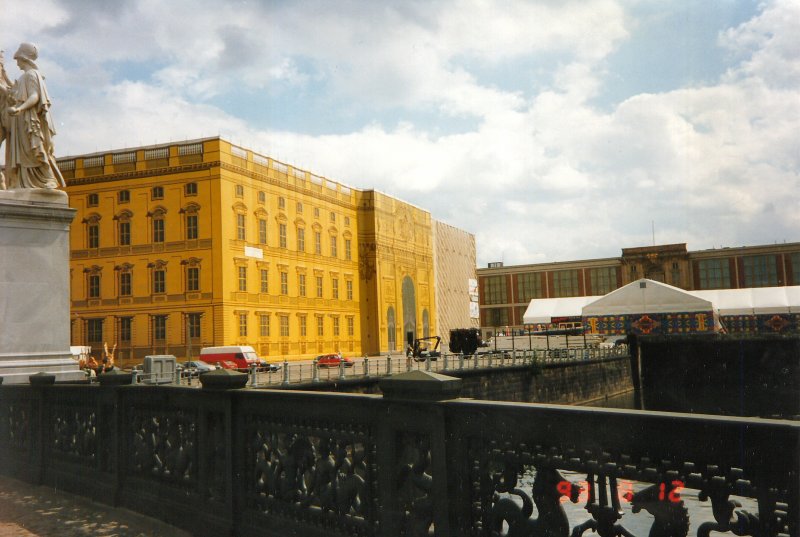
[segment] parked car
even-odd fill
[[[279,371],[282,369],[282,365],[275,363],[269,363],[264,360],[260,360],[256,369],[260,372],[267,372],[271,373]]]
[[[202,361],[188,361],[181,364],[182,368],[182,377],[197,377],[201,374],[207,372],[213,371],[217,368],[215,366]]]
[[[314,363],[319,367],[329,368],[330,367],[339,367],[341,361],[345,367],[353,367],[354,363],[351,359],[335,353],[331,353],[329,354],[319,355],[314,359]]]

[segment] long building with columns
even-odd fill
[[[216,138],[205,139],[61,158],[58,163],[66,179],[70,205],[78,211],[71,230],[71,344],[91,346],[96,352],[105,343],[117,345],[117,359],[124,365],[152,354],[197,355],[204,345],[252,345],[266,360],[340,351],[349,355],[402,350],[408,338],[439,335],[439,326],[454,327],[478,320],[469,318],[468,278],[475,278],[474,236],[454,228],[436,234],[437,224],[428,211],[374,190],[358,190]],[[472,252],[450,255],[449,250],[464,249],[465,240]],[[447,304],[443,317],[437,310],[437,303]]]

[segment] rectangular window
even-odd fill
[[[302,297],[306,297],[306,275],[304,274],[298,274],[298,295]]]
[[[119,296],[130,296],[132,291],[132,274],[129,272],[120,272],[119,277]]]
[[[317,276],[316,279],[316,295],[319,299],[323,297],[323,279],[321,276]]]
[[[265,315],[261,314],[259,320],[259,332],[261,337],[268,337],[270,334],[270,319],[269,315]]]
[[[99,248],[99,224],[89,224],[88,227],[88,248]]]
[[[303,212],[303,203],[301,202],[297,202],[296,205],[296,211],[298,214],[302,214]]]
[[[353,300],[353,284],[352,280],[346,280],[346,299],[350,301]]]
[[[288,295],[288,273],[283,271],[280,274],[281,295]]]
[[[300,253],[305,251],[305,228],[297,228],[297,249]]]
[[[259,219],[258,223],[259,225],[259,244],[267,244],[267,219]]]
[[[153,339],[157,341],[162,341],[166,339],[166,326],[167,316],[163,315],[157,315],[153,317]]]
[[[317,324],[317,336],[319,337],[323,337],[324,335],[324,319],[322,316],[318,316],[317,318],[316,316]]]
[[[349,216],[345,216],[344,221],[344,225],[346,226],[350,226],[350,220]]]
[[[163,187],[159,186],[157,186],[152,188],[151,192],[153,201],[154,200],[159,199],[163,199],[164,195],[164,191]]]
[[[187,291],[199,291],[199,267],[187,267]]]
[[[244,189],[242,185],[235,185],[235,196],[239,198],[243,198],[244,196]]]
[[[289,337],[289,317],[285,315],[280,315],[280,337]]]
[[[349,261],[350,260],[352,259],[351,248],[351,240],[349,239],[345,239],[345,259]]]
[[[283,197],[279,197],[278,200],[278,205],[279,209],[285,209],[285,198]]]
[[[247,267],[241,266],[238,269],[238,290],[241,292],[247,292]]]
[[[347,320],[347,326],[348,336],[354,336],[354,318],[352,317],[348,317]]]
[[[245,223],[246,216],[243,214],[237,214],[236,218],[237,240],[242,240],[242,241],[246,240],[246,221]]]
[[[103,342],[103,319],[87,319],[87,338],[89,342]]]
[[[333,299],[338,299],[339,297],[339,282],[338,278],[333,278],[332,281],[332,295]]]
[[[543,298],[541,273],[523,273],[517,275],[517,302],[530,302],[530,300],[537,298]]]
[[[502,304],[508,301],[506,289],[506,276],[487,276],[483,278],[484,294],[484,304]]]
[[[264,191],[259,191],[258,194],[258,203],[263,204],[265,203],[266,199],[266,195]]]
[[[268,293],[268,270],[264,269],[260,269],[260,293]]]
[[[287,248],[287,226],[283,223],[279,223],[279,248]]]
[[[247,314],[245,313],[238,314],[239,324],[239,337],[246,337],[248,329],[247,322]]]
[[[744,263],[745,287],[755,287],[776,286],[778,283],[778,275],[776,265],[776,255],[761,255],[759,256],[747,256],[743,258]]]
[[[592,295],[604,295],[609,293],[617,288],[617,271],[616,267],[601,267],[590,269],[590,278]]]
[[[122,190],[118,192],[118,203],[129,203],[130,199],[130,191],[128,190]]]
[[[88,276],[88,298],[98,298],[100,295],[100,276],[97,274],[93,274]]]
[[[200,324],[201,314],[197,313],[189,313],[188,316],[188,334],[190,339],[199,339],[201,336],[201,326]]]
[[[698,261],[699,290],[716,289],[725,289],[730,288],[730,274],[729,261],[726,259],[707,259]]]
[[[99,195],[95,193],[87,195],[87,206],[90,207],[94,207],[98,206],[99,202]]]
[[[337,338],[340,334],[340,326],[339,317],[334,317],[332,318],[333,324],[333,335]]]
[[[130,245],[130,222],[119,222],[118,226],[119,238],[119,246],[126,246]]]
[[[198,238],[198,220],[197,215],[191,214],[186,216],[186,236],[187,240],[194,240]]]
[[[153,270],[153,294],[161,294],[165,293],[165,270]]]
[[[185,195],[188,196],[193,196],[197,195],[197,183],[191,182],[192,183],[187,183],[185,186]]]
[[[132,317],[121,317],[120,320],[119,330],[120,330],[119,336],[120,342],[125,343],[130,343],[131,339],[132,331]]]
[[[153,235],[153,243],[163,243],[165,239],[164,222],[163,218],[157,218],[152,221]]]
[[[302,337],[306,337],[307,335],[307,320],[306,316],[303,315],[298,317],[299,322],[299,326],[300,336]]]
[[[563,270],[553,272],[554,292],[556,298],[579,296],[578,279],[578,270]]]
[[[337,245],[337,237],[335,236],[331,236],[330,239],[330,251],[331,257],[336,257],[338,256]]]
[[[486,310],[487,326],[492,326],[497,327],[504,326],[508,325],[508,308],[494,308]]]
[[[330,215],[330,222],[333,223],[336,221],[336,214],[333,212],[331,212]]]
[[[314,233],[315,243],[315,253],[321,255],[321,232],[316,232]]]

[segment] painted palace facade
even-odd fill
[[[218,137],[58,159],[72,207],[78,211],[71,230],[71,344],[92,346],[95,353],[104,343],[117,344],[117,359],[124,364],[152,354],[198,355],[200,347],[216,345],[252,345],[263,357],[306,356],[339,351],[352,355],[402,349],[407,338],[438,334],[440,330],[470,325],[467,276],[475,279],[474,236],[452,227],[436,234],[437,224],[429,212],[373,190],[357,190],[237,146]],[[472,247],[459,255],[435,256],[466,243]],[[464,304],[437,316],[437,303]],[[460,280],[437,287],[436,281],[449,275]]]

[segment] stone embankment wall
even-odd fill
[[[562,404],[579,404],[597,400],[633,390],[630,360],[626,357],[613,359],[595,360],[560,364],[556,363],[544,364],[537,368],[525,366],[497,368],[467,369],[449,372],[445,374],[463,379],[462,397],[484,400]],[[301,390],[380,394],[377,378],[295,385],[291,389]]]

